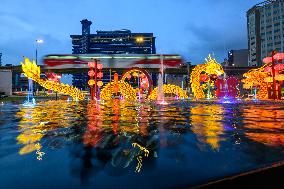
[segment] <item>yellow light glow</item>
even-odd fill
[[[198,98],[205,98],[205,95],[203,91],[203,87],[204,86],[200,85],[200,76],[204,71],[207,75],[211,75],[215,74],[218,76],[225,73],[222,67],[216,60],[217,59],[212,59],[210,55],[209,54],[208,59],[204,59],[206,60],[206,63],[204,64],[197,65],[192,71],[190,78],[190,80],[192,91],[195,97]]]
[[[135,89],[129,84],[121,80],[117,82],[111,82],[106,85],[105,86],[101,91],[100,95],[101,100],[110,100],[112,99],[112,95],[116,93],[117,92],[121,93],[122,96],[129,100],[136,100],[137,98]],[[118,87],[118,91],[116,91],[115,87]]]
[[[186,91],[185,91],[180,87],[175,85],[169,84],[164,84],[162,87],[164,94],[172,94],[180,96],[178,97],[182,99],[188,98],[187,93],[186,95]],[[149,100],[157,100],[158,96],[158,87],[154,88],[151,93],[148,97]]]
[[[269,82],[271,81],[269,77],[269,72],[265,72],[265,68],[267,65],[267,64],[261,67],[262,68],[252,69],[250,70],[244,74],[243,73],[243,77],[246,79],[242,79],[243,84],[244,82],[243,88],[247,89],[251,89],[253,87],[258,87],[259,89],[257,93],[257,98],[262,99],[268,99],[268,94],[267,83],[265,82]]]
[[[75,100],[84,100],[85,96],[78,88],[71,86],[67,85],[69,84],[64,84],[52,81],[46,80],[40,78],[40,67],[36,65],[35,61],[33,61],[31,62],[27,57],[26,59],[25,57],[24,62],[21,62],[22,68],[23,71],[25,76],[32,79],[32,80],[36,82],[40,85],[47,89],[53,90],[54,91],[63,93],[70,96]]]

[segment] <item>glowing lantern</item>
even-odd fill
[[[103,84],[103,82],[102,81],[98,81],[97,84],[100,88]]]
[[[88,66],[91,68],[94,68],[95,66],[95,62],[88,62]]]
[[[210,79],[209,78],[206,74],[201,74],[200,77],[200,81],[205,82],[206,82]]]
[[[103,64],[97,64],[97,67],[100,71],[103,67]]]
[[[91,78],[88,82],[89,85],[91,86],[95,84],[95,81],[92,79]]]
[[[278,61],[281,60],[283,60],[284,58],[284,53],[278,53],[274,55],[273,58]]]
[[[97,77],[100,78],[104,77],[103,76],[103,74],[104,73],[101,72],[97,73]]]
[[[274,69],[275,67],[275,70],[281,71],[279,70],[284,70],[284,64],[279,64],[275,65]]]
[[[88,71],[88,75],[91,77],[92,77],[96,74],[95,73],[93,70],[89,70],[91,71]]]
[[[263,59],[263,62],[267,64],[272,62],[272,57],[267,57]]]
[[[116,72],[114,75],[114,81],[117,82],[118,80],[118,74]]]

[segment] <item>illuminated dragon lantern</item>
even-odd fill
[[[48,80],[42,79],[40,77],[40,67],[36,65],[35,61],[33,61],[31,62],[27,57],[26,59],[25,57],[24,62],[21,62],[22,68],[23,71],[25,76],[32,79],[34,81],[45,88],[71,96],[74,100],[84,100],[85,96],[78,88],[71,86],[67,84],[64,84]]]
[[[212,59],[210,55],[209,55],[207,59],[205,59],[206,61],[206,63],[195,66],[195,67],[192,71],[190,79],[191,87],[195,97],[198,98],[205,98],[205,95],[203,91],[203,88],[200,83],[201,83],[200,79],[201,75],[205,74],[205,75],[209,76],[214,75],[219,76],[225,73],[222,67],[216,60],[217,59]]]
[[[258,87],[257,98],[262,99],[267,99],[268,97],[268,91],[267,84],[265,81],[265,77],[266,79],[269,75],[269,73],[267,72],[265,72],[265,67],[268,65],[265,65],[260,68],[254,69],[253,69],[243,74],[244,79],[242,79],[244,89],[250,89],[253,87]]]

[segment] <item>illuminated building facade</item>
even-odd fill
[[[82,35],[70,35],[72,42],[73,47],[72,54],[155,54],[156,52],[155,42],[155,38],[152,33],[133,33],[129,30],[123,29],[125,30],[107,31],[97,31],[96,34],[90,34],[90,27],[92,22],[86,19],[81,21],[82,27]]]
[[[262,66],[262,59],[266,57],[275,49],[282,52],[284,51],[284,0],[269,0],[271,1],[266,1],[258,4],[253,7],[247,11],[247,27],[248,37],[249,59],[249,63],[248,61],[249,66]]]
[[[124,30],[106,31],[97,31],[96,34],[91,34],[90,27],[92,22],[86,19],[81,21],[82,27],[82,35],[70,35],[72,42],[73,47],[72,50],[72,54],[156,54],[155,39],[152,33],[133,33],[129,30],[123,29]],[[73,74],[73,85],[81,89],[86,89],[87,86],[86,81],[88,81],[88,76],[84,73]],[[105,75],[106,79],[110,76]]]

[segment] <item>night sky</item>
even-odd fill
[[[194,64],[202,63],[209,53],[213,53],[217,60],[221,61],[226,57],[229,50],[247,48],[246,11],[254,5],[262,1],[256,0],[147,0],[142,1],[132,0],[62,0],[47,0],[43,1],[37,0],[1,0],[0,9],[0,50],[3,54],[2,60],[4,64],[19,64],[23,56],[35,58],[36,39],[43,39],[45,43],[38,46],[39,54],[40,58],[47,54],[55,54],[66,53],[71,54],[72,50],[70,34],[81,34],[81,26],[80,21],[85,18],[92,21],[91,33],[95,33],[96,30],[108,30],[129,29],[133,32],[153,32],[156,37],[157,53],[166,53],[181,54],[186,61],[190,61]]]

